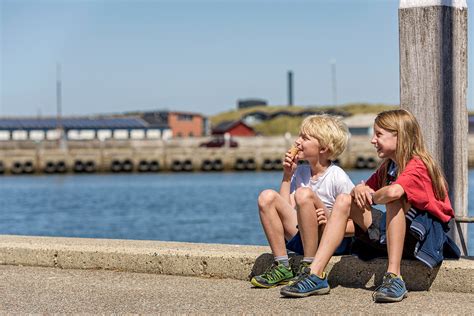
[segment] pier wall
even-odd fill
[[[224,278],[242,280],[248,280],[253,276],[263,273],[272,263],[273,257],[268,246],[209,244],[132,240],[49,237],[0,235],[0,265],[14,265],[52,267],[67,269],[99,269],[120,271],[215,278]],[[474,270],[473,257],[465,257],[459,260],[445,260],[441,265],[431,270],[419,261],[402,260],[401,271],[406,279],[408,289],[466,293],[474,293],[474,284],[473,280]],[[364,262],[352,256],[335,256],[330,261],[326,270],[329,274],[330,286],[371,287],[380,283],[386,270],[387,259],[375,259],[369,262]],[[302,258],[291,256],[291,262],[296,265]]]
[[[60,144],[56,141],[0,141],[0,174],[79,173],[110,172],[150,172],[171,171],[175,172],[249,170],[280,170],[282,166],[282,156],[295,140],[282,137],[237,137],[238,148],[227,147],[215,148],[200,147],[199,145],[211,138],[188,138],[167,140],[110,140],[70,141]],[[375,168],[379,161],[368,136],[353,136],[346,150],[338,159],[338,163],[345,168]],[[474,137],[469,137],[469,167],[474,166]]]

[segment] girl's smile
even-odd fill
[[[378,154],[379,158],[389,158],[394,160],[396,152],[397,144],[397,135],[374,124],[374,134],[371,142],[374,146]]]

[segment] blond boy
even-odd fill
[[[274,264],[263,274],[253,277],[251,282],[254,286],[268,288],[287,283],[298,276],[304,269],[310,265],[318,247],[318,243],[337,196],[342,193],[349,194],[354,186],[347,174],[339,167],[332,162],[345,150],[348,141],[349,135],[346,125],[337,117],[326,115],[313,115],[304,119],[301,126],[299,136],[294,145],[299,150],[295,156],[291,149],[286,153],[283,164],[283,177],[279,192],[272,190],[265,190],[261,192],[258,199],[259,213],[263,228],[274,256]],[[297,273],[293,272],[289,264],[287,249],[291,250],[304,255]],[[346,229],[347,234],[354,232],[352,222],[348,222]],[[307,163],[297,164],[304,159]]]

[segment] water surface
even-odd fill
[[[281,172],[244,172],[240,173],[138,174],[110,175],[15,176],[0,176],[0,234],[132,239],[263,245],[267,243],[260,225],[256,203],[259,192],[267,188],[278,189],[281,178]],[[356,184],[370,175],[371,171],[350,171],[349,175]],[[470,224],[470,254],[474,253],[474,225]],[[469,192],[474,192],[474,170],[469,172]],[[474,194],[469,195],[470,216],[474,215]]]

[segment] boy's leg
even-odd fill
[[[404,245],[406,230],[406,220],[405,215],[410,208],[410,204],[402,200],[396,200],[387,204],[386,205],[387,217],[386,226],[388,260],[388,266],[387,271],[400,276],[400,268]]]
[[[352,202],[352,197],[347,194],[340,194],[336,199],[332,212],[322,236],[321,240],[312,265],[311,266],[311,273],[322,276],[325,268],[333,254],[343,239],[348,223],[349,218],[353,220],[354,224],[359,226],[362,230],[366,231],[372,222],[371,210],[362,210],[358,208],[356,204]]]
[[[366,231],[372,220],[370,210],[361,211],[352,201],[351,195],[341,194],[336,199],[332,213],[324,230],[320,244],[317,251],[313,262],[310,267],[310,271],[306,270],[304,276],[298,279],[298,281],[282,288],[280,292],[283,296],[294,297],[303,297],[316,294],[327,294],[330,290],[327,278],[324,272],[326,266],[333,254],[344,237],[347,226],[348,220],[351,217],[356,224]]]
[[[295,276],[294,275],[289,264],[285,242],[285,238],[290,239],[297,233],[296,222],[296,212],[290,204],[282,198],[280,194],[272,190],[265,190],[259,196],[258,201],[260,218],[268,241],[273,253],[275,260],[274,264],[266,270],[263,274],[255,276],[251,279],[251,283],[257,287],[269,288],[281,284],[286,283]]]
[[[279,193],[273,190],[266,190],[261,192],[258,199],[259,213],[261,222],[272,252],[275,257],[287,255],[285,242],[285,238],[289,241],[297,232],[297,221],[296,212],[290,204],[281,197]]]
[[[321,200],[310,188],[298,188],[295,193],[295,200],[297,207],[297,216],[298,226],[302,241],[304,252],[304,258],[313,258],[318,247],[320,230],[321,226],[319,226],[316,211],[319,207],[325,209],[324,203]]]

